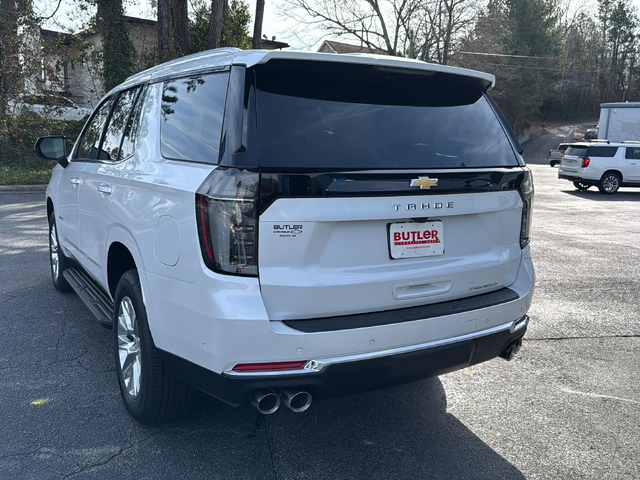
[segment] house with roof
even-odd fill
[[[82,107],[93,108],[105,93],[100,72],[100,53],[102,49],[102,35],[98,30],[89,29],[74,35],[40,28],[40,36],[45,46],[41,75],[28,81],[28,89],[31,93],[44,92],[56,93],[72,100]],[[141,71],[156,65],[157,37],[157,21],[134,17],[125,16],[129,29],[129,34],[136,51],[134,62],[135,70]],[[262,39],[262,48],[269,50],[289,48],[287,43],[274,40]]]
[[[344,54],[353,53],[363,53],[385,55],[389,55],[388,51],[367,47],[362,44],[358,46],[358,45],[343,43],[331,40],[324,40],[317,52],[328,53]]]

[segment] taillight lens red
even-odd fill
[[[196,209],[199,238],[203,259],[207,267],[219,273],[252,276],[257,276],[257,204],[259,173],[220,167],[211,174],[196,193]]]
[[[530,237],[534,191],[533,177],[531,171],[525,166],[525,174],[520,186],[520,192],[523,202],[521,227],[520,240],[521,248],[525,248],[530,242]]]
[[[282,362],[258,363],[252,363],[238,364],[233,367],[233,371],[240,372],[257,372],[272,371],[295,370],[301,369],[307,362],[307,360],[302,361]]]
[[[586,157],[581,157],[582,161],[582,168],[586,168],[589,164],[590,162],[590,158]]]

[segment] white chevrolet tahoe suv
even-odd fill
[[[577,189],[583,191],[588,189],[592,186],[597,186],[602,194],[615,194],[620,187],[640,187],[640,142],[609,143],[605,141],[597,143],[579,143],[571,144],[566,150],[561,162],[558,172],[558,178],[572,181]]]
[[[307,409],[313,399],[356,393],[428,378],[501,356],[510,360],[522,345],[535,282],[529,243],[533,189],[532,177],[520,155],[521,147],[487,92],[494,82],[493,75],[392,57],[219,49],[175,60],[135,75],[103,97],[69,154],[63,137],[42,137],[35,146],[39,157],[58,160],[47,190],[52,278],[58,291],[75,291],[102,324],[113,328],[113,346],[121,395],[128,412],[141,423],[156,423],[179,416],[189,408],[195,387],[235,407],[248,398],[262,413],[273,413],[282,403],[295,412]]]

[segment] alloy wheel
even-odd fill
[[[139,394],[141,382],[141,353],[136,314],[131,300],[128,296],[124,296],[120,303],[118,313],[118,323],[117,327],[119,364],[125,389],[132,398],[136,398]]]
[[[604,188],[606,192],[615,192],[619,187],[619,180],[617,176],[615,175],[609,175],[603,179],[603,188]]]
[[[50,256],[51,264],[54,280],[58,280],[59,271],[60,267],[59,248],[55,223],[51,226],[50,235]]]

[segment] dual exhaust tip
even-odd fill
[[[510,345],[506,347],[500,355],[500,357],[510,362],[514,357],[520,350],[522,346],[522,337],[514,342]]]
[[[292,411],[298,413],[306,411],[312,403],[312,396],[308,392],[286,389],[281,392],[281,395],[269,390],[260,390],[252,393],[250,398],[253,405],[259,412],[266,415],[274,413],[279,409],[282,401]]]

